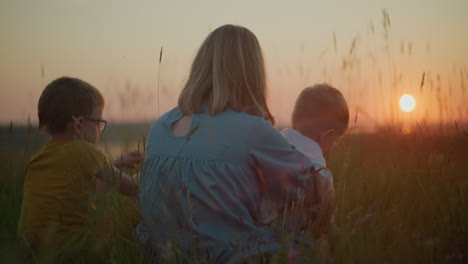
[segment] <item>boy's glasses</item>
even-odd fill
[[[83,118],[89,121],[97,122],[98,124],[98,128],[100,132],[103,132],[105,129],[107,125],[107,121],[106,120],[94,119],[85,117]]]

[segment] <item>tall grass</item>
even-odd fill
[[[300,258],[308,260],[313,256],[338,263],[462,263],[467,261],[468,235],[468,165],[466,161],[468,146],[468,136],[460,133],[449,136],[436,135],[422,131],[416,133],[404,134],[396,130],[384,130],[371,134],[351,134],[346,136],[335,148],[330,155],[329,165],[335,176],[335,184],[339,201],[337,224],[342,230],[336,238],[327,240],[329,250],[307,249],[301,248]],[[23,128],[22,144],[3,144],[1,151],[9,155],[1,155],[0,164],[1,186],[0,201],[2,211],[1,224],[0,259],[13,263],[21,263],[25,261],[16,249],[16,232],[22,196],[22,188],[25,166],[32,155],[40,147],[40,143],[33,143],[45,139],[34,132],[28,136],[27,128]],[[144,249],[133,232],[127,232],[113,239],[109,257],[115,263],[133,263],[147,260]],[[124,216],[128,213],[117,196],[109,195],[106,207],[113,208]],[[284,244],[282,251],[271,259],[278,264],[285,261],[289,245]],[[2,140],[8,141],[8,137],[18,137],[18,135],[5,135],[10,128],[3,128]],[[35,259],[29,257],[28,262],[48,262],[47,258]],[[182,254],[175,249],[175,256]],[[115,128],[114,133],[119,134],[119,129]],[[13,127],[13,131],[21,129]],[[76,259],[77,263],[84,260]]]
[[[466,251],[468,244],[468,213],[467,209],[468,187],[467,166],[464,159],[468,145],[468,137],[462,135],[452,136],[434,136],[421,133],[413,135],[394,134],[383,131],[373,135],[358,135],[348,136],[337,148],[331,156],[330,165],[336,173],[336,186],[340,199],[338,224],[342,227],[342,237],[338,238],[333,256],[338,263],[354,262],[359,263],[387,262],[392,263],[460,263],[467,260]]]

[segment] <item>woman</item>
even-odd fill
[[[277,251],[280,247],[272,229],[263,223],[260,203],[267,196],[279,202],[303,199],[312,186],[311,174],[293,172],[308,171],[313,166],[302,153],[292,148],[273,126],[275,122],[266,104],[266,81],[263,56],[257,39],[253,33],[244,27],[225,24],[209,34],[201,46],[193,62],[188,80],[180,95],[177,107],[166,113],[152,124],[149,135],[146,157],[142,174],[140,197],[142,220],[138,230],[145,245],[163,259],[180,250],[180,256],[184,261],[239,262],[250,256],[259,256]]]

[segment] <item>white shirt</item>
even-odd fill
[[[294,129],[285,128],[280,132],[287,141],[305,155],[313,162],[319,165],[315,167],[316,170],[323,169],[318,173],[333,183],[333,178],[330,170],[326,169],[326,162],[320,145],[313,140],[303,135],[298,131]]]
[[[332,175],[329,169],[326,168],[326,163],[320,145],[313,140],[303,135],[298,131],[294,129],[285,128],[280,132],[284,138],[288,141],[288,143],[297,149],[307,157],[315,164],[314,170],[321,170],[317,173],[332,184],[328,185],[330,189],[321,190],[322,195],[326,193],[334,192],[333,179]],[[280,215],[283,210],[278,211],[277,203],[267,199],[262,200],[261,209],[261,216],[262,222],[271,225],[275,220],[281,219]],[[309,212],[313,211],[317,212],[321,209],[319,205],[309,208]],[[287,218],[291,216],[294,220],[294,214],[288,214]]]

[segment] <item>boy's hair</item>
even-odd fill
[[[45,87],[40,97],[38,104],[38,108],[39,128],[45,128],[49,134],[54,134],[64,132],[68,123],[71,121],[73,116],[77,117],[81,116],[86,117],[90,115],[96,107],[104,107],[104,100],[100,92],[93,86],[77,78],[66,77],[62,77],[53,81]]]
[[[252,115],[263,117],[274,125],[274,119],[267,105],[266,96],[266,78],[264,61],[260,45],[255,35],[249,30],[243,27],[228,24],[220,27],[209,34],[200,47],[192,64],[189,77],[178,99],[178,107],[183,114],[202,113],[201,104],[207,104],[211,115],[215,115],[229,108],[238,111],[244,111]]]
[[[343,133],[348,129],[349,115],[349,111],[347,103],[342,94],[339,90],[325,83],[324,83],[311,86],[304,89],[299,96],[296,102],[292,117],[293,128],[312,121],[332,121],[330,124],[337,129],[339,133]]]

